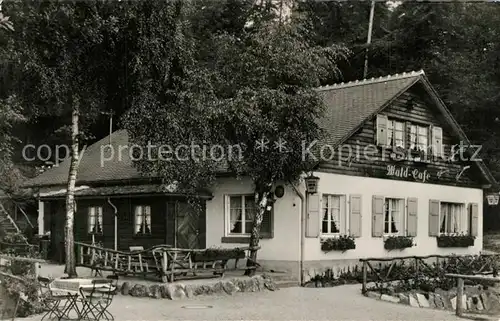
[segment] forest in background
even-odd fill
[[[428,3],[406,2],[391,10],[385,3],[376,2],[372,41],[369,50],[368,78],[423,69],[464,130],[474,143],[483,145],[482,156],[498,178],[500,173],[499,154],[500,83],[500,5],[495,3]],[[29,27],[36,25],[37,16],[26,14],[38,4],[5,2],[2,6],[3,12],[14,23],[15,32],[0,30],[0,50],[1,74],[0,102],[2,141],[2,154],[5,164],[11,159],[23,169],[23,175],[34,175],[31,169],[44,164],[34,162],[24,163],[19,152],[24,144],[47,145],[69,144],[68,128],[72,112],[63,108],[55,110],[46,102],[36,101],[38,97],[29,97],[34,105],[27,107],[19,103],[13,94],[40,95],[40,88],[29,88],[31,80],[11,63],[19,56],[20,46],[15,43],[26,36],[26,32],[40,32],[29,36],[41,39],[33,42],[43,46],[48,32],[54,40],[59,36],[56,29],[36,30]],[[100,76],[108,86],[94,97],[101,102],[95,105],[96,111],[83,120],[85,124],[83,142],[88,144],[107,135],[109,130],[109,111],[114,113],[115,129],[119,129],[121,117],[130,109],[130,96],[137,88],[129,59],[142,50],[138,41],[139,37],[133,25],[119,24],[137,12],[132,8],[109,2],[98,7],[107,24],[100,25],[109,41],[100,43],[93,59],[109,59],[101,62]],[[292,22],[313,45],[347,47],[350,53],[346,59],[338,63],[340,74],[334,73],[323,84],[359,79],[363,78],[363,72],[370,2],[301,1],[294,6]],[[189,14],[191,35],[196,41],[196,60],[204,64],[210,64],[213,58],[216,35],[229,34],[237,37],[245,32],[245,24],[253,14],[254,1],[221,0],[217,1],[195,1],[194,8]],[[44,90],[57,90],[57,85],[46,78],[47,86]],[[144,11],[137,21],[147,21],[152,14]],[[102,55],[98,52],[118,51],[118,56]],[[18,172],[11,181],[21,177]],[[160,54],[154,59],[162,59]]]

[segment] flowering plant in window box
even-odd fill
[[[325,252],[334,251],[340,251],[344,252],[348,250],[355,249],[356,247],[355,242],[353,237],[347,235],[343,235],[339,237],[325,239],[321,244],[321,250]]]
[[[217,248],[209,248],[203,251],[198,252],[194,252],[192,255],[193,261],[197,262],[210,261],[216,261],[234,259],[240,259],[245,258],[245,251],[239,248],[232,248],[228,249],[222,248]]]
[[[414,246],[413,239],[412,237],[404,236],[388,236],[384,241],[384,248],[387,250],[397,250],[397,249],[401,250],[407,248],[413,247]]]
[[[438,247],[446,248],[455,247],[465,247],[474,246],[475,237],[467,234],[457,234],[453,235],[441,235],[436,238]]]

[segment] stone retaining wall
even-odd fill
[[[457,300],[457,290],[453,289],[449,291],[445,291],[437,288],[434,292],[424,292],[414,291],[401,293],[381,294],[374,291],[369,291],[365,294],[370,297],[389,302],[404,304],[414,307],[444,309],[455,311]],[[489,288],[479,285],[475,286],[465,286],[462,298],[462,306],[465,312],[477,314],[500,315],[500,291],[496,288]]]
[[[208,284],[188,284],[178,283],[156,284],[148,286],[143,284],[134,284],[130,282],[124,282],[118,285],[118,292],[122,295],[130,295],[136,297],[149,297],[159,299],[163,298],[173,300],[188,298],[203,295],[231,295],[237,292],[244,292],[273,291],[278,289],[275,282],[269,277],[265,275],[243,278],[236,278],[228,280],[224,280],[216,283]]]

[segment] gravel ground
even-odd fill
[[[246,293],[238,293],[231,296],[218,297],[208,296],[187,300],[173,301],[162,299],[142,299],[125,296],[116,296],[109,310],[117,321],[136,320],[271,320],[380,320],[388,321],[395,320],[421,321],[426,320],[463,320],[454,316],[452,312],[417,308],[384,302],[362,296],[359,285],[347,285],[330,288],[287,288],[274,292]],[[40,317],[23,320],[40,320]],[[200,309],[204,305],[212,307]],[[192,309],[183,308],[187,306]]]

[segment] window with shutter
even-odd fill
[[[349,203],[350,203],[349,230],[349,234],[354,237],[361,237],[362,233],[362,215],[361,211],[362,205],[362,201],[361,195],[351,195]]]
[[[473,203],[469,204],[469,234],[472,236],[478,236],[479,226],[479,207],[477,203]]]
[[[405,235],[405,230],[404,228],[405,224],[405,208],[404,199],[386,198],[385,199],[383,207],[384,217],[384,235]]]
[[[319,237],[320,231],[320,198],[319,194],[308,194],[307,204],[306,237],[315,238]]]
[[[322,218],[321,225],[321,234],[325,236],[338,235],[346,233],[345,228],[346,222],[345,199],[345,195],[335,195],[323,194],[322,199],[322,210],[321,214]]]
[[[429,224],[428,229],[429,227],[429,236],[438,236],[440,227],[439,221],[440,213],[440,202],[437,200],[430,200],[429,203],[429,218],[428,220]]]
[[[444,153],[442,141],[443,132],[441,127],[434,126],[432,129],[432,150],[433,156],[438,157],[443,157]]]
[[[408,198],[407,203],[407,236],[414,237],[417,235],[418,219],[418,202],[416,198]]]
[[[388,121],[387,116],[383,115],[377,115],[376,122],[376,141],[378,146],[387,146],[388,144]]]
[[[380,196],[373,196],[372,201],[372,236],[375,237],[382,237],[383,235],[384,221],[384,197]]]
[[[465,223],[466,218],[465,205],[460,203],[440,202],[439,225],[439,230],[440,234],[458,234],[463,233],[467,231],[467,227]]]
[[[256,212],[258,209],[258,204],[255,203],[255,196],[250,194],[245,195],[226,195],[225,219],[227,223],[226,226],[226,235],[231,236],[250,236]],[[260,233],[262,237],[272,237],[272,224],[273,206],[271,209],[264,212]]]

